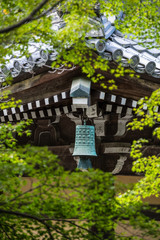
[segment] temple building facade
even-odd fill
[[[31,54],[29,58],[25,57],[14,59],[1,68],[0,73],[1,82],[4,82],[7,74],[11,74],[13,78],[13,84],[7,88],[15,99],[21,99],[21,106],[14,108],[0,110],[0,123],[12,122],[15,123],[21,120],[32,119],[33,123],[31,126],[32,134],[30,138],[24,137],[18,140],[22,144],[29,143],[38,146],[48,146],[53,153],[59,156],[62,165],[68,170],[74,170],[77,166],[80,157],[72,155],[74,150],[75,142],[76,126],[82,125],[84,121],[84,116],[87,125],[95,127],[95,149],[97,156],[92,156],[91,161],[93,168],[99,168],[112,174],[129,175],[136,175],[132,171],[132,166],[133,160],[130,156],[130,148],[133,140],[142,137],[151,139],[151,144],[143,149],[144,154],[158,154],[160,151],[159,143],[152,138],[152,133],[153,129],[148,128],[143,132],[136,131],[132,132],[127,130],[127,123],[133,119],[134,115],[134,110],[137,106],[139,99],[145,96],[150,96],[152,92],[160,87],[160,50],[154,48],[150,49],[143,47],[135,40],[130,40],[117,31],[113,23],[108,20],[104,15],[94,20],[100,23],[100,27],[98,31],[92,30],[89,35],[90,39],[86,39],[89,48],[91,45],[96,56],[101,56],[108,61],[111,67],[116,69],[118,65],[117,59],[120,59],[120,64],[126,68],[133,69],[140,77],[125,75],[117,78],[108,71],[102,73],[105,77],[104,83],[111,79],[115,80],[117,85],[117,89],[112,91],[104,88],[99,83],[92,83],[82,72],[80,67],[74,65],[70,68],[65,68],[63,65],[58,68],[51,68],[51,62],[56,61],[57,51],[48,52],[45,48],[37,49]]]

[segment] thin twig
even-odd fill
[[[38,6],[30,13],[31,14],[15,24],[12,25],[2,29],[0,29],[0,34],[3,33],[7,33],[21,26],[26,23],[28,23],[32,21],[38,19],[38,16],[34,18],[34,17],[39,10],[50,0],[42,0]],[[61,0],[59,1],[52,6],[52,8],[53,8],[61,2]],[[42,14],[39,15],[41,17]]]

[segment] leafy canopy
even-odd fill
[[[154,220],[150,220],[141,212],[148,207],[144,207],[141,201],[127,205],[122,203],[115,195],[114,179],[112,175],[98,170],[94,170],[86,172],[67,172],[60,166],[56,156],[49,152],[47,148],[30,146],[18,146],[16,140],[15,135],[30,134],[25,128],[31,123],[28,122],[20,122],[15,125],[7,124],[1,124],[0,131],[0,187],[0,239],[46,239],[50,240],[55,239],[82,239],[87,240],[108,239],[112,240],[117,239],[143,239],[143,236],[148,236],[155,237],[159,236],[159,226]],[[143,231],[138,236],[134,233],[130,236],[125,236],[125,233],[118,234],[113,230],[120,224],[125,230],[130,224],[134,228]],[[128,221],[123,222],[124,219],[128,219]]]
[[[137,183],[132,191],[129,191],[124,194],[125,198],[122,201],[128,202],[133,201],[138,201],[142,198],[145,198],[155,194],[156,197],[160,197],[160,157],[158,152],[159,150],[157,147],[157,155],[153,154],[145,154],[144,147],[148,147],[151,145],[157,145],[156,142],[157,142],[159,146],[160,134],[160,126],[159,128],[160,116],[159,110],[160,102],[160,89],[158,89],[152,93],[150,97],[145,97],[139,100],[139,105],[137,109],[135,109],[136,118],[134,118],[132,122],[128,124],[128,129],[134,131],[134,130],[145,131],[147,126],[148,127],[152,128],[152,135],[149,139],[145,139],[141,138],[137,140],[134,140],[132,145],[131,152],[131,157],[136,161],[134,161],[132,170],[136,172],[144,175],[144,177]]]
[[[154,220],[150,221],[142,213],[143,206],[141,198],[154,194],[159,194],[159,157],[153,156],[144,158],[139,150],[142,141],[136,142],[133,146],[133,155],[137,160],[134,165],[134,170],[147,173],[144,180],[140,181],[133,189],[116,197],[113,177],[109,174],[100,171],[78,172],[72,173],[64,171],[59,165],[56,157],[45,148],[40,148],[28,146],[18,147],[15,135],[30,134],[26,128],[31,122],[20,122],[15,125],[7,124],[1,124],[0,129],[0,216],[0,239],[7,239],[52,239],[129,239],[142,239],[149,234],[153,237],[159,236],[159,226]],[[102,74],[95,76],[95,72],[98,68],[104,71],[109,71],[108,63],[100,57],[95,57],[94,53],[85,46],[86,33],[93,29],[97,29],[97,25],[91,25],[89,20],[102,14],[118,16],[121,10],[125,12],[125,18],[115,22],[117,28],[123,32],[154,39],[158,47],[159,44],[159,9],[160,1],[142,1],[138,0],[132,1],[127,0],[123,2],[119,0],[106,1],[84,0],[53,1],[49,0],[22,1],[0,0],[0,18],[4,26],[0,30],[0,43],[1,63],[6,63],[6,57],[19,54],[14,51],[20,51],[20,55],[26,55],[30,44],[35,43],[44,43],[57,49],[59,56],[55,64],[76,64],[81,66],[84,73],[95,81],[103,78]],[[142,130],[146,125],[153,126],[154,122],[159,122],[159,116],[154,110],[155,105],[159,105],[159,99],[155,98],[160,94],[158,90],[150,99],[143,100],[148,106],[151,118],[143,112],[141,106],[138,111],[142,118],[134,121],[131,127]],[[125,235],[120,236],[113,231],[118,223],[122,223],[122,219],[127,219],[133,227],[143,230],[141,235],[133,235],[129,237]],[[58,31],[52,31],[52,16],[45,16],[56,8],[67,25]],[[10,102],[6,103],[5,99],[1,96],[0,109],[14,106],[19,103]],[[30,178],[30,187],[22,192],[22,187],[25,183],[23,176]],[[110,70],[118,76],[125,73],[120,68]],[[159,137],[159,128],[153,132]],[[65,47],[69,45],[70,51]],[[125,228],[126,221],[122,224]]]

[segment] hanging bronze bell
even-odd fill
[[[85,125],[77,125],[76,128],[75,146],[74,149],[73,156],[97,156],[95,148],[95,130],[94,126],[86,125],[85,121],[84,124]]]
[[[86,170],[90,168],[92,168],[92,164],[90,158],[82,156],[81,156],[78,163],[77,168],[79,169]]]

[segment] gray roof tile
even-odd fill
[[[130,46],[135,45],[137,44],[133,41],[129,39],[116,36],[112,38],[112,41],[116,43],[117,43],[123,47],[127,48],[128,47],[132,47]]]
[[[92,47],[96,49],[99,53],[101,53],[105,51],[105,41],[100,39],[88,39],[90,40],[86,40],[87,45],[92,48]]]
[[[116,47],[111,44],[108,42],[106,44],[106,51],[111,53],[112,55],[112,59],[115,61],[120,60],[118,59],[122,58],[123,54],[123,50],[122,52],[121,48]]]
[[[112,26],[106,31],[105,32],[105,39],[107,39],[113,34],[116,29],[114,26]]]
[[[148,49],[148,52],[152,55],[157,58],[159,55],[160,57],[160,50],[156,49],[157,48],[151,48],[153,49]]]
[[[122,57],[123,56],[122,60],[121,60],[123,65],[127,67],[129,66],[131,67],[135,67],[137,66],[139,62],[139,58],[138,54],[135,54],[128,50],[128,48],[125,48],[115,42],[109,41],[106,44],[106,51],[108,47],[109,50],[109,47],[112,48],[110,47],[114,48],[114,52],[117,48],[117,50],[121,50],[122,53],[121,54],[119,57]]]
[[[138,55],[140,60],[140,64],[141,64],[145,66],[145,70],[148,74],[152,74],[154,71],[156,67],[156,65],[154,61],[144,54],[143,53],[139,53],[139,52],[131,48],[128,48],[129,51],[133,52],[133,53]],[[137,68],[139,66],[135,67]],[[137,70],[137,69],[134,70],[138,71]]]
[[[142,46],[138,45],[132,45],[131,47],[140,53],[143,52],[147,51],[145,50],[147,49]]]
[[[111,23],[112,22],[108,21],[104,24],[104,32],[107,32],[111,27]]]

